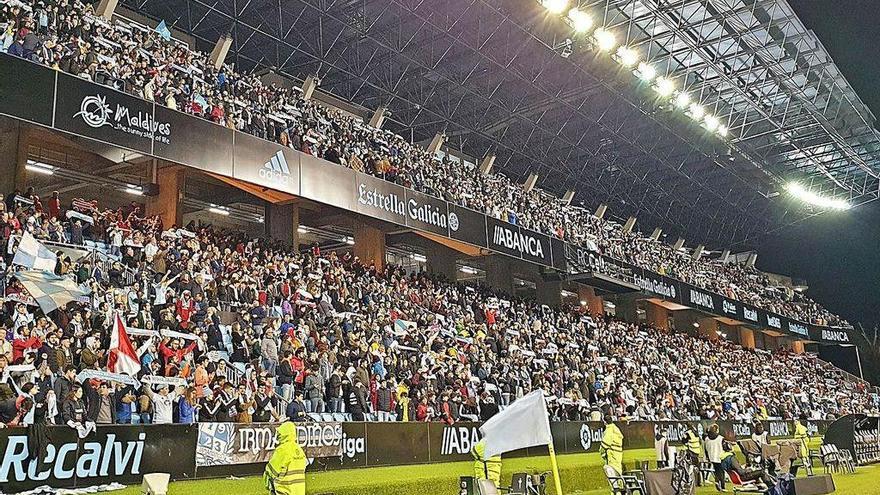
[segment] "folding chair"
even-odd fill
[[[622,475],[618,473],[616,469],[609,465],[604,465],[604,472],[608,480],[612,495],[632,495],[637,493],[640,495],[646,495],[646,491],[643,482],[636,477],[631,475]]]

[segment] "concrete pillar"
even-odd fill
[[[510,295],[514,294],[514,285],[512,268],[512,264],[510,260],[503,256],[495,255],[488,258],[485,265],[486,277],[485,281],[488,286],[498,289]]]
[[[731,253],[730,249],[726,249],[722,251],[721,260],[722,264],[727,264],[729,260]]]
[[[220,37],[217,41],[210,55],[210,61],[213,65],[215,69],[219,69],[222,66],[231,47],[233,39],[231,35],[227,34],[227,35]]]
[[[625,233],[631,233],[636,223],[636,218],[632,216],[630,216],[625,223],[623,227],[623,232]]]
[[[596,211],[594,215],[598,218],[601,219],[603,218],[608,208],[606,204],[600,204]]]
[[[483,158],[479,167],[479,171],[481,175],[488,175],[490,174],[497,156],[494,154],[489,154]]]
[[[703,253],[705,248],[704,244],[699,244],[695,249],[693,253],[692,254],[692,260],[696,261],[699,260]]]
[[[676,251],[680,250],[684,245],[684,241],[685,242],[683,238],[678,238],[678,239],[673,246],[673,249]]]
[[[115,10],[118,4],[118,0],[101,0],[98,5],[95,14],[107,20],[111,20]]]
[[[387,111],[387,107],[383,106],[379,106],[375,111],[369,121],[368,125],[374,128],[379,129],[381,128],[386,116]]]
[[[381,230],[377,228],[360,222],[354,230],[354,244],[353,249],[354,255],[358,257],[362,263],[368,266],[372,264],[380,271],[384,270],[384,265],[386,261],[386,256],[385,233]]]
[[[645,304],[646,318],[647,323],[655,328],[665,331],[669,331],[669,312],[665,307],[646,300]]]
[[[755,349],[755,332],[751,329],[747,327],[743,326],[738,327],[739,338],[739,342],[741,346],[747,349]]]
[[[716,319],[709,317],[703,317],[696,320],[699,325],[698,334],[710,340],[718,340],[719,323]]]
[[[754,267],[757,259],[757,253],[755,252],[751,252],[753,253],[750,253],[747,259],[746,264],[747,267],[752,268]]]
[[[578,285],[578,296],[582,307],[591,314],[600,316],[604,314],[604,302],[601,296],[596,295],[594,288],[588,286]]]
[[[24,191],[27,186],[27,153],[29,130],[28,125],[16,120],[4,118],[0,118],[0,193],[5,195],[11,194],[17,189]]]
[[[562,198],[562,202],[566,205],[570,205],[575,195],[575,191],[571,190],[567,190],[563,196]]]
[[[562,301],[561,291],[562,289],[560,281],[547,281],[539,278],[535,281],[536,285],[536,299],[539,304],[545,304],[551,307],[557,307],[561,305]]]
[[[307,100],[311,99],[315,89],[320,83],[319,79],[315,76],[309,75],[305,80],[302,87],[303,99]]]
[[[662,235],[662,230],[660,227],[656,227],[653,231],[650,237],[652,240],[657,241],[659,240],[661,233]]]
[[[265,223],[266,234],[270,239],[281,242],[285,245],[291,247],[298,248],[299,244],[299,207],[295,204],[270,204],[266,206]]]
[[[441,275],[451,282],[457,281],[458,271],[456,263],[459,252],[439,244],[431,244],[426,250],[426,256],[427,260],[426,265],[427,271],[434,274]]]
[[[437,153],[445,142],[446,137],[444,133],[436,133],[432,140],[428,146],[427,151],[429,154],[434,155]]]
[[[531,192],[534,188],[537,182],[538,178],[538,174],[534,173],[530,173],[525,182],[523,186],[526,192]]]
[[[163,229],[168,229],[175,225],[182,226],[183,212],[181,205],[185,188],[185,167],[175,165],[158,169],[157,175],[158,195],[148,197],[146,204],[146,214],[150,216],[158,215],[162,219]]]
[[[631,293],[629,294],[620,294],[614,297],[613,302],[615,305],[615,313],[616,317],[630,323],[638,323],[638,298],[641,297],[638,293]]]

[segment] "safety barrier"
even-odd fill
[[[167,472],[175,480],[240,475],[258,472],[274,450],[276,423],[266,424],[201,423],[194,425],[125,425],[103,426],[85,439],[78,439],[75,430],[64,426],[49,426],[48,445],[41,446],[29,445],[27,431],[23,428],[0,429],[0,484],[5,492],[17,492],[43,485],[62,488],[90,486],[115,481],[125,484],[139,483],[144,473]],[[441,423],[361,423],[299,423],[299,438],[312,462],[308,470],[323,470],[465,461],[471,459],[470,450],[480,438],[479,423],[463,423],[452,425]],[[603,424],[594,422],[553,422],[551,426],[556,451],[561,454],[597,452],[603,432]],[[626,449],[653,448],[656,433],[664,432],[670,443],[681,443],[688,422],[632,422],[621,425]],[[742,439],[751,435],[751,424],[744,422],[696,422],[700,434],[712,423],[717,423],[724,437]],[[793,422],[771,421],[764,424],[772,439],[790,437],[794,432]],[[822,436],[830,422],[814,421],[807,425],[811,435]],[[545,455],[547,447],[536,447],[505,454],[509,456]],[[31,460],[29,448],[40,448],[43,457],[40,463]]]

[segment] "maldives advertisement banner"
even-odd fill
[[[174,129],[169,121],[155,121],[153,104],[107,87],[95,84],[71,75],[59,72],[57,78],[57,92],[54,123],[54,128],[151,155],[154,136],[158,140],[172,142]]]

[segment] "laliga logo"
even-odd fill
[[[83,99],[81,103],[80,112],[76,113],[73,117],[81,116],[87,125],[94,128],[99,128],[105,125],[109,125],[108,121],[110,110],[106,103],[105,97],[97,96],[88,96]]]
[[[584,451],[589,451],[594,442],[600,442],[605,429],[601,428],[593,432],[589,425],[583,423],[580,430],[580,440]]]
[[[448,217],[448,225],[451,231],[457,231],[459,228],[459,220],[457,216],[454,212],[449,212]]]

